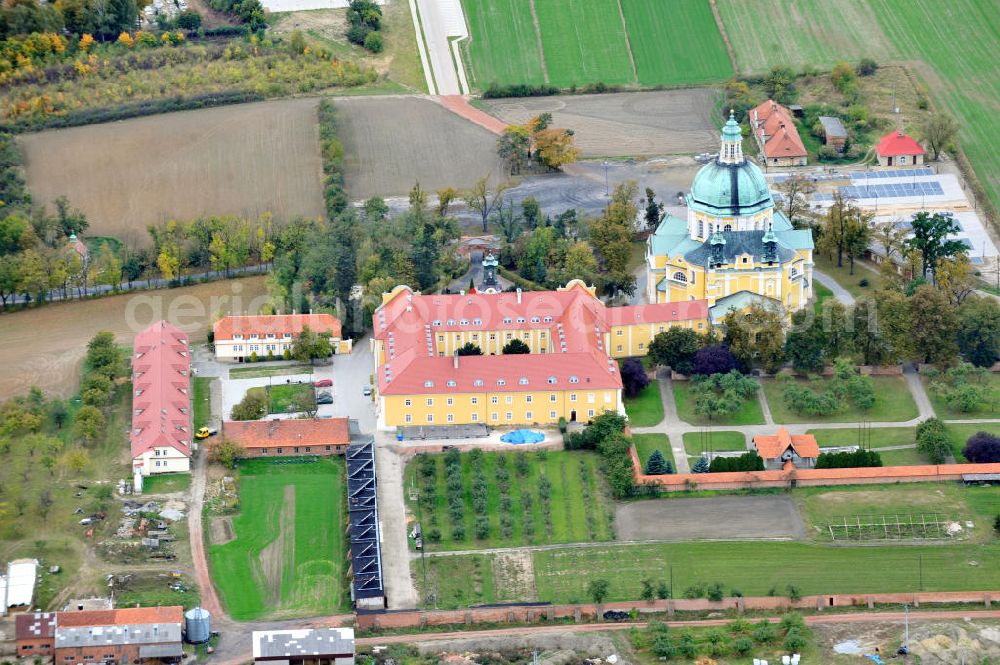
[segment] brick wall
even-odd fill
[[[728,598],[715,602],[704,599],[686,599],[620,602],[609,602],[600,607],[602,612],[610,610],[629,611],[634,609],[641,613],[666,613],[734,610],[738,612],[749,610],[772,611],[792,609],[817,610],[848,607],[871,607],[889,604],[908,604],[917,608],[924,604],[981,604],[989,608],[993,599],[1000,599],[1000,591],[977,592],[942,592],[882,594],[843,594],[807,596],[795,601],[785,597],[762,597]],[[434,611],[407,611],[359,614],[355,623],[357,630],[380,630],[418,628],[427,626],[520,623],[528,624],[572,618],[578,621],[594,621],[598,616],[598,607],[592,604],[516,606]]]
[[[54,637],[43,637],[17,640],[17,654],[19,657],[30,658],[36,656],[50,656],[55,639]]]

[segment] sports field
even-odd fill
[[[677,0],[668,3],[657,0],[622,0],[621,4],[602,0],[462,0],[472,36],[469,45],[471,77],[477,87],[484,90],[491,84],[545,83],[564,88],[602,82],[607,84],[678,85],[722,80],[732,75],[732,66],[707,0]]]
[[[242,463],[240,469],[240,513],[232,518],[234,540],[208,547],[212,578],[229,613],[234,619],[287,618],[330,614],[349,607],[349,598],[344,571],[346,553],[344,536],[345,502],[342,459],[319,459],[314,463],[280,464],[275,460],[254,460]]]
[[[854,62],[867,55],[881,62],[900,61],[907,63],[919,79],[930,88],[932,103],[956,117],[962,127],[959,135],[962,145],[994,203],[1000,205],[1000,144],[995,131],[1000,95],[1000,69],[996,65],[996,45],[1000,39],[1000,17],[995,0],[872,0],[866,3],[849,0],[759,0],[751,3],[740,0],[717,0],[727,35],[733,45],[740,73],[760,73],[775,65],[786,64],[797,68],[809,64],[825,68],[842,59]]]

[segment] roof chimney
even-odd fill
[[[522,302],[522,291],[521,287],[516,289],[517,303],[519,304],[523,303]]]
[[[454,369],[458,369],[459,367],[459,355],[456,351],[453,356],[453,365]]]

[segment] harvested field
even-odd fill
[[[255,311],[267,300],[264,278],[259,276],[235,280],[225,280],[188,287],[141,292],[90,300],[51,304],[44,307],[0,315],[0,337],[6,342],[0,349],[0,400],[25,392],[29,386],[36,385],[51,394],[67,397],[76,391],[79,379],[79,367],[89,340],[97,331],[110,330],[119,342],[131,345],[134,334],[157,320],[165,318],[185,331],[193,343],[203,343],[213,314]]]
[[[341,98],[335,102],[340,126],[340,136],[345,148],[345,173],[348,193],[352,199],[358,200],[377,195],[381,196],[406,194],[418,180],[425,192],[445,187],[468,188],[479,178],[490,174],[495,181],[506,169],[496,155],[496,135],[452,113],[433,101],[414,97],[370,98]]]
[[[497,553],[492,560],[493,579],[495,584],[498,602],[512,602],[528,600],[535,600],[535,593],[533,559],[530,551],[522,549],[515,549]]]
[[[805,536],[803,521],[791,498],[782,496],[721,496],[711,498],[667,499],[637,502],[619,505],[616,511],[616,528],[619,540],[660,540],[681,541],[724,538],[730,540],[775,539],[799,539]]]
[[[644,156],[698,153],[718,149],[718,131],[710,116],[718,93],[710,88],[695,88],[664,91],[488,100],[487,111],[508,123],[519,124],[543,112],[552,112],[555,126],[570,128],[576,132],[575,141],[584,156],[596,157],[613,156]]]
[[[89,235],[109,235],[140,244],[149,244],[147,225],[171,219],[185,220],[204,215],[223,214],[254,216],[271,211],[277,219],[323,214],[316,99],[296,99],[165,114],[113,123],[42,132],[18,138],[25,155],[28,186],[36,202],[48,204],[62,194],[86,214],[90,222]]]
[[[236,538],[233,528],[231,517],[216,517],[210,520],[210,543],[213,545],[221,545],[229,542]]]

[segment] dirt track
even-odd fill
[[[263,277],[225,280],[195,286],[140,292],[91,300],[49,304],[39,308],[0,315],[0,338],[5,342],[0,348],[0,400],[26,391],[34,384],[49,393],[65,397],[75,392],[79,379],[79,368],[89,340],[98,331],[107,330],[113,332],[120,343],[131,345],[135,333],[157,320],[165,318],[181,328],[194,343],[203,343],[214,313],[246,312],[266,291]]]
[[[804,524],[791,498],[779,496],[734,496],[703,499],[668,499],[627,503],[618,506],[615,519],[618,538],[622,540],[671,540],[684,541],[721,538],[728,540],[741,539],[798,539],[804,537]]]
[[[47,204],[62,194],[89,216],[89,235],[110,235],[148,245],[147,225],[172,219],[186,220],[203,215],[226,214],[253,216],[269,211],[282,220],[296,215],[319,216],[323,211],[316,99],[294,99],[165,114],[117,122],[30,134],[18,138],[25,155],[28,186],[36,201]]]
[[[347,190],[351,198],[357,200],[375,196],[406,195],[418,180],[423,189],[430,192],[448,186],[466,189],[481,177],[490,175],[496,180],[504,169],[496,154],[496,135],[455,114],[433,101],[416,97],[357,97],[336,100],[335,105],[339,113],[340,135],[345,147],[345,158]]]
[[[554,126],[571,128],[575,131],[575,142],[585,156],[595,157],[612,156],[645,156],[699,153],[718,149],[718,130],[710,115],[718,93],[707,87],[663,91],[488,100],[489,112],[506,122],[517,125],[543,112],[552,112]]]

